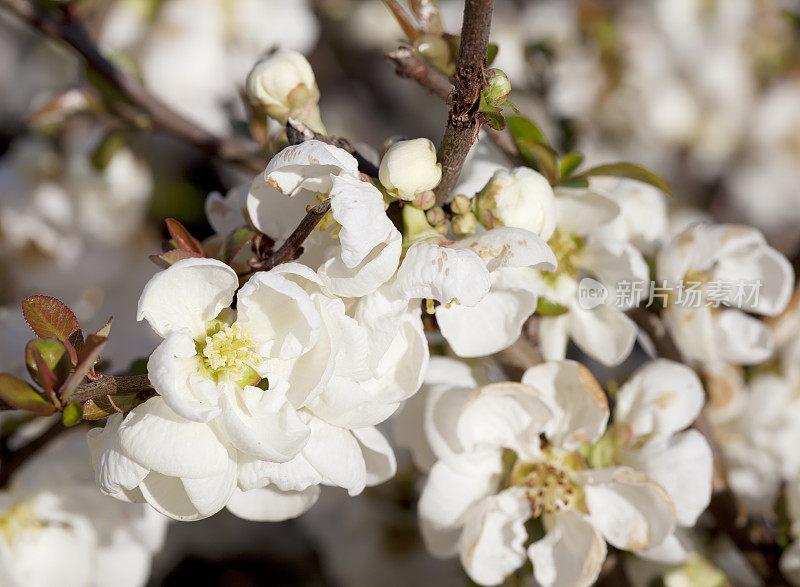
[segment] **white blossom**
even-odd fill
[[[430,140],[422,138],[400,141],[391,146],[382,157],[379,170],[379,179],[384,188],[390,193],[403,200],[413,200],[417,194],[435,188],[440,182],[442,175],[441,164],[437,163],[436,149]]]

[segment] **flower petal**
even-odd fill
[[[556,208],[558,217],[557,226],[560,231],[580,236],[584,235],[613,220],[620,214],[619,205],[603,193],[586,189],[575,190],[559,188],[555,190],[556,196]]]
[[[139,301],[137,315],[137,320],[146,319],[156,333],[163,337],[182,329],[187,328],[194,339],[205,333],[206,323],[216,317],[222,309],[230,306],[235,292],[238,286],[238,278],[233,269],[218,260],[206,258],[192,258],[179,261],[152,277],[145,287]]]
[[[680,363],[664,359],[660,359],[649,363],[636,371],[633,375],[620,389],[616,398],[615,421],[622,421],[631,426],[634,435],[643,436],[651,434],[664,435],[671,435],[689,426],[699,415],[706,399],[702,384],[693,370]]]
[[[366,466],[366,486],[374,486],[380,484],[392,478],[396,472],[397,466],[394,452],[385,437],[374,427],[352,429],[353,436],[358,440]]]
[[[583,309],[577,304],[571,304],[569,314],[569,332],[576,345],[587,354],[607,366],[616,366],[629,356],[635,343],[638,330],[636,324],[625,314],[609,304],[602,304],[591,310]]]
[[[319,497],[320,491],[319,486],[313,486],[301,491],[282,491],[273,487],[258,488],[247,491],[235,490],[227,505],[228,510],[235,515],[246,520],[268,522],[279,522],[297,517],[312,507]]]
[[[87,436],[95,472],[95,480],[102,491],[110,495],[115,495],[136,488],[147,475],[148,470],[135,462],[128,457],[120,446],[119,442],[118,429],[124,417],[120,414],[113,414],[107,418],[105,428],[94,428],[88,431]]]
[[[200,360],[197,356],[195,342],[186,329],[170,333],[152,353],[147,364],[149,381],[171,409],[182,417],[197,422],[208,422],[220,414],[218,386],[212,381],[199,374]]]
[[[551,443],[569,450],[575,450],[582,444],[596,442],[605,431],[609,413],[608,401],[605,393],[589,370],[578,362],[565,360],[549,362],[530,368],[523,374],[522,383],[535,389],[552,407],[557,413],[548,426],[546,434]]]
[[[232,389],[222,397],[222,420],[227,435],[231,442],[237,449],[250,456],[264,461],[281,462],[289,461],[297,455],[306,443],[310,432],[284,394],[275,389],[265,390],[248,385],[244,389]]]
[[[363,490],[366,484],[366,464],[357,440],[350,431],[336,426],[331,425],[318,418],[311,418],[309,422],[311,433],[309,440],[302,453],[311,465],[322,475],[324,483],[345,488],[352,495],[357,495]]]
[[[209,425],[186,420],[174,413],[160,397],[154,397],[134,409],[126,416],[119,429],[119,444],[131,459],[143,466],[167,476],[187,478],[201,478],[223,474],[228,468],[228,450]]]
[[[526,556],[524,545],[527,535],[524,524],[531,515],[530,506],[521,488],[510,488],[498,494],[484,499],[470,516],[464,528],[460,543],[461,562],[471,579],[481,585],[499,585],[509,575],[524,564]]]
[[[584,473],[586,502],[592,523],[602,532],[608,542],[614,546],[623,550],[638,551],[645,550],[660,544],[675,529],[675,511],[667,493],[662,487],[643,474],[624,467],[591,470]]]
[[[399,295],[407,299],[420,298],[435,299],[445,304],[456,300],[462,305],[473,306],[488,293],[491,283],[488,271],[482,259],[475,253],[469,250],[449,248],[424,242],[418,242],[410,246],[398,271],[394,287]]]
[[[544,587],[567,585],[581,587],[593,584],[598,576],[606,557],[607,550],[604,538],[583,514],[572,510],[565,510],[548,517],[545,522],[547,532],[545,536],[528,547],[528,555],[532,563],[536,581]]]
[[[453,244],[452,249],[464,249],[473,251],[486,263],[487,269],[491,272],[504,267],[529,267],[539,270],[554,271],[557,265],[557,261],[554,253],[543,239],[528,230],[511,227],[500,227],[466,237]]]

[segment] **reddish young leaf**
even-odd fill
[[[37,415],[44,416],[51,415],[56,409],[32,387],[24,381],[12,375],[4,373],[0,375],[0,397],[6,402],[14,407],[31,412]]]
[[[73,363],[67,350],[66,344],[56,339],[37,339],[30,341],[25,348],[26,365],[31,378],[36,382],[43,385],[37,363],[36,356],[40,356],[43,361],[53,375],[56,383],[51,383],[56,390],[62,385],[69,375],[73,367]]]
[[[201,243],[189,233],[189,232],[181,223],[169,217],[166,221],[168,231],[172,239],[180,250],[188,251],[197,253],[202,256],[203,250]]]
[[[83,405],[83,420],[96,420],[107,417],[115,413],[120,413],[125,414],[141,403],[145,400],[136,393],[127,393],[129,394],[108,395],[86,401]]]
[[[158,255],[150,255],[149,259],[157,265],[165,269],[168,268],[177,261],[188,258],[202,258],[203,255],[190,251],[174,249]]]
[[[35,295],[25,299],[22,303],[24,317],[28,325],[39,338],[56,338],[63,341],[69,340],[77,331],[82,342],[82,335],[80,335],[80,326],[73,312],[61,301],[53,297],[41,295]]]
[[[61,391],[61,398],[63,402],[68,402],[71,395],[91,370],[108,339],[91,333],[86,339],[85,343],[78,356],[78,362],[74,371],[66,381]]]
[[[42,387],[46,395],[56,407],[61,407],[58,391],[60,387],[58,380],[56,376],[46,363],[41,354],[34,353],[33,356],[38,374],[38,382]]]
[[[111,316],[106,323],[101,329],[96,332],[96,335],[101,337],[108,338],[109,337],[112,324],[113,320],[113,316]]]

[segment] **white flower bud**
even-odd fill
[[[455,214],[465,214],[471,211],[472,204],[472,200],[464,194],[458,194],[454,196],[451,202],[450,207],[451,212]]]
[[[423,210],[428,210],[434,206],[436,202],[435,194],[430,190],[417,193],[413,200],[413,205]]]
[[[512,171],[498,170],[478,195],[476,208],[478,220],[487,228],[493,228],[499,226],[509,226],[528,230],[547,240],[553,235],[556,222],[556,210],[554,193],[548,181],[539,173],[527,167],[520,167]]]
[[[319,92],[311,65],[302,54],[294,51],[281,50],[258,61],[247,76],[246,89],[248,100],[254,108],[263,109],[267,115],[284,125],[290,116],[297,119],[318,132],[325,132],[320,120],[318,106]]]
[[[436,149],[429,139],[420,138],[396,143],[390,147],[384,155],[380,165],[379,178],[384,187],[393,195],[401,199],[409,201],[414,199],[417,194],[432,189],[438,185],[441,179],[441,165],[437,163]]]
[[[443,209],[440,207],[436,207],[429,209],[426,213],[426,217],[429,223],[434,226],[444,223],[446,219],[446,216]]]

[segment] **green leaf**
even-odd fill
[[[545,176],[551,185],[557,185],[558,181],[558,155],[556,151],[547,144],[531,139],[521,138],[517,140],[517,145],[521,155],[528,161],[534,165],[537,170]]]
[[[560,168],[560,177],[568,177],[583,161],[583,156],[580,152],[572,152],[568,153],[561,159]]]
[[[113,316],[108,319],[106,324],[99,330],[95,334],[102,337],[107,338],[109,337],[112,324],[113,320]]]
[[[672,195],[670,187],[664,180],[654,173],[636,164],[624,162],[616,163],[597,166],[581,172],[576,178],[587,179],[593,176],[610,176],[636,180],[648,184],[657,188],[669,195]]]
[[[108,339],[91,333],[86,339],[84,346],[78,358],[79,359],[74,371],[66,381],[61,391],[61,395],[62,401],[68,401],[71,395],[80,384],[93,367],[99,355],[103,348],[107,343]]]
[[[496,112],[483,112],[483,116],[487,124],[492,128],[499,131],[504,129],[506,125],[505,117],[501,114]]]
[[[54,406],[43,397],[32,387],[24,381],[10,374],[4,373],[0,375],[0,398],[13,407],[31,412],[37,415],[44,416],[51,415],[55,410]]]
[[[69,427],[74,426],[80,423],[82,419],[82,408],[80,402],[72,402],[64,408],[62,415],[62,421],[65,427]]]
[[[38,339],[30,341],[25,348],[26,365],[29,373],[34,381],[42,385],[40,373],[36,356],[40,357],[42,362],[53,376],[55,389],[59,388],[64,382],[72,369],[72,360],[64,343],[54,338],[49,339]]]
[[[82,341],[79,323],[73,312],[61,301],[53,297],[41,295],[34,295],[22,301],[23,315],[28,325],[38,337],[43,339],[56,338],[62,341],[67,341],[72,336],[77,334]]]
[[[561,187],[581,189],[582,188],[588,188],[589,184],[588,180],[581,178],[574,178],[569,178],[559,184]]]
[[[545,316],[557,316],[568,312],[568,308],[556,303],[550,301],[543,297],[539,297],[537,304],[536,312]]]
[[[530,120],[522,116],[515,115],[507,117],[507,123],[510,131],[516,142],[519,139],[530,139],[545,144],[549,146],[550,144],[546,137],[539,127]]]
[[[202,257],[204,252],[200,242],[190,234],[188,230],[178,221],[172,218],[167,218],[165,221],[169,233],[172,239],[175,243],[178,249],[197,253]]]

